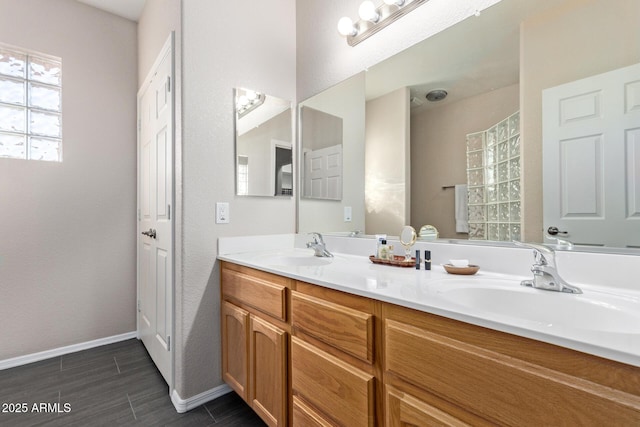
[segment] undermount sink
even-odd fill
[[[558,328],[622,334],[640,334],[640,298],[595,291],[586,291],[582,294],[570,294],[537,289],[521,286],[517,280],[475,278],[481,280],[444,279],[435,283],[433,289],[438,297],[450,304],[459,306],[504,318],[515,319],[535,324],[543,328]]]
[[[303,267],[307,266],[311,267],[316,266],[321,266],[329,264],[333,262],[334,258],[328,257],[318,257],[314,256],[313,251],[305,250],[298,250],[296,251],[286,251],[275,253],[271,253],[256,257],[257,262],[272,266],[293,267]]]

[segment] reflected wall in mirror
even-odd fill
[[[442,238],[466,239],[469,235],[456,232],[454,192],[450,187],[467,182],[466,135],[485,130],[519,110],[521,118],[521,238],[526,241],[544,241],[549,224],[543,223],[543,201],[548,204],[546,191],[543,195],[543,154],[542,93],[545,89],[631,65],[640,62],[640,28],[634,22],[640,14],[640,3],[632,0],[551,0],[541,2],[511,0],[500,2],[483,11],[480,16],[470,18],[370,68],[366,74],[365,96],[367,117],[372,101],[403,88],[410,91],[410,179],[409,187],[410,215],[406,221],[418,229],[425,224],[435,224]],[[431,103],[424,95],[432,89],[446,89],[449,94],[445,100]],[[336,231],[335,227],[328,222],[315,227],[321,231]],[[379,233],[378,226],[370,227],[368,222],[363,229],[369,234]],[[640,226],[640,221],[627,215],[620,219]],[[610,246],[628,246],[627,242],[606,242]],[[627,157],[625,169],[639,160]],[[573,191],[571,197],[580,199],[581,191]],[[626,178],[637,183],[638,176]],[[349,185],[345,177],[345,189]]]
[[[343,154],[342,156],[343,118],[303,105],[300,109],[301,125],[301,138],[304,142],[301,153],[302,159],[302,172],[303,188],[302,197],[314,199],[341,200],[342,194]]]
[[[238,87],[234,92],[235,102],[235,123],[236,135],[235,142],[236,164],[236,194],[242,196],[293,196],[292,115],[291,102],[255,91]]]

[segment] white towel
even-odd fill
[[[455,186],[455,211],[456,233],[469,233],[468,218],[468,199],[467,184],[460,184]]]

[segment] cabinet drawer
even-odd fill
[[[247,305],[261,312],[280,320],[287,321],[286,308],[286,293],[287,286],[276,282],[277,279],[283,280],[274,275],[274,281],[267,280],[271,275],[257,271],[255,275],[250,275],[241,271],[237,271],[227,268],[222,268],[222,294],[226,297]]]
[[[293,291],[291,299],[292,309],[292,325],[295,330],[299,330],[317,339],[368,363],[373,363],[374,345],[373,330],[374,318],[372,314],[367,313],[297,292]]]
[[[299,396],[340,425],[352,427],[365,426],[373,426],[375,422],[374,396],[375,390],[375,381],[374,377],[338,359],[295,337],[292,337],[292,387],[294,395]]]
[[[468,424],[412,396],[406,394],[387,385],[386,402],[386,426],[391,427],[416,426],[437,426],[470,427]]]
[[[330,423],[302,402],[295,396],[293,397],[292,420],[293,426],[300,427],[334,427]]]
[[[561,425],[570,420],[573,425],[609,425],[613,413],[618,425],[640,425],[640,398],[635,396],[556,371],[434,333],[426,329],[388,319],[385,322],[385,358],[387,372],[462,407],[497,424],[518,426],[533,425]]]

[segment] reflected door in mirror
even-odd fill
[[[543,92],[543,126],[544,228],[555,227],[566,232],[562,238],[581,245],[640,247],[640,63],[548,89]]]
[[[343,184],[343,118],[306,106],[302,106],[301,113],[303,120],[301,126],[301,138],[304,143],[302,147],[303,153],[303,198],[334,200],[342,200]]]

